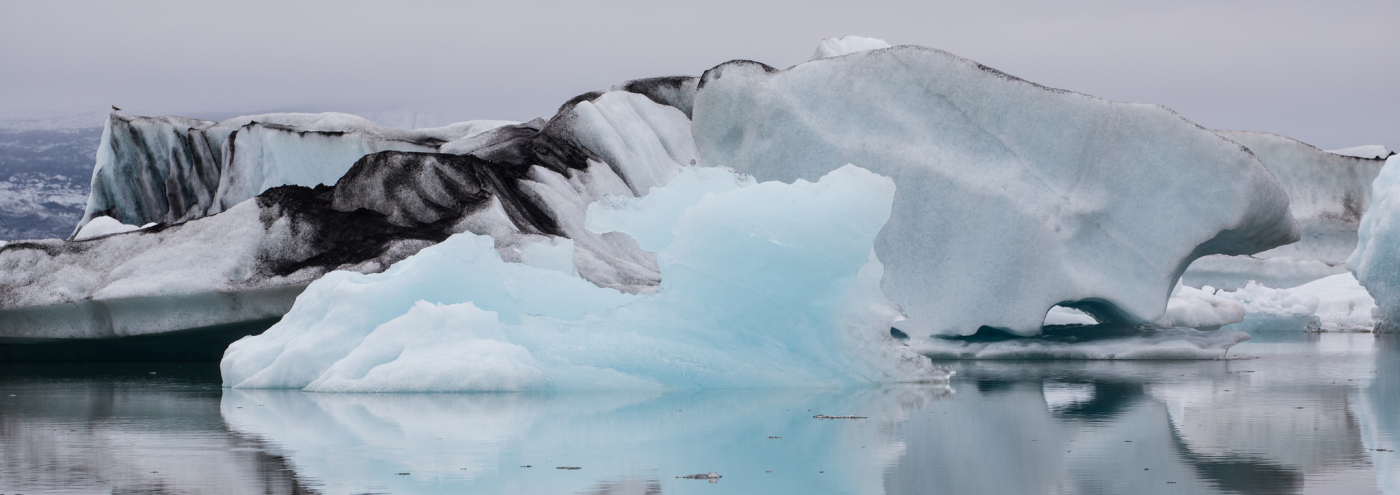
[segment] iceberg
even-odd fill
[[[1325,277],[1346,272],[1345,261],[1357,244],[1356,233],[1361,219],[1371,202],[1371,185],[1383,164],[1383,160],[1359,158],[1334,154],[1286,137],[1268,133],[1248,131],[1215,131],[1220,135],[1239,143],[1249,149],[1277,179],[1289,196],[1289,209],[1301,227],[1301,238],[1296,242],[1249,256],[1207,256],[1192,264],[1182,278],[1188,285],[1199,287],[1204,285],[1231,290],[1242,288],[1251,280],[1272,288],[1293,287]]]
[[[1370,207],[1361,219],[1356,248],[1347,261],[1347,266],[1375,300],[1377,306],[1376,315],[1376,332],[1395,332],[1400,324],[1400,158],[1393,154],[1386,162],[1373,184]]]
[[[361,370],[422,374],[447,351],[498,347],[502,368],[468,362],[459,381],[424,381],[423,387],[448,389],[581,387],[624,382],[661,387],[897,380],[909,373],[870,365],[869,353],[894,353],[888,362],[909,364],[891,335],[974,334],[987,328],[1025,336],[1039,334],[1055,306],[1067,317],[1051,323],[1215,327],[1239,321],[1237,305],[1175,286],[1187,264],[1204,255],[1258,253],[1298,239],[1285,190],[1248,150],[1159,106],[1114,102],[1038,86],[940,51],[846,36],[823,41],[815,59],[783,71],[745,60],[722,64],[698,76],[634,79],[566,101],[553,117],[521,123],[475,121],[417,130],[392,129],[346,114],[266,114],[216,122],[175,117],[108,116],[86,214],[70,240],[13,241],[0,249],[0,343],[32,339],[113,338],[285,319],[271,336],[240,345],[230,383],[325,390],[400,390],[396,377],[358,374]],[[331,307],[330,286],[391,286],[389,271],[430,276],[438,258],[486,280],[452,297],[424,287],[350,308],[375,315],[354,328],[320,321],[315,308],[291,311],[298,295],[324,277],[326,286],[305,295],[304,308]],[[848,163],[893,181],[888,218],[867,215],[868,203],[845,199],[802,211],[751,197],[745,214],[730,213],[724,228],[684,223],[743,195],[803,196],[783,188],[829,187],[825,175],[870,186]],[[592,331],[626,349],[642,345],[619,334],[652,320],[663,323],[654,349],[698,349],[693,378],[656,370],[665,361],[592,362],[544,335],[566,328]],[[742,360],[716,343],[741,337],[764,321],[775,333],[752,342],[780,342],[807,359],[834,352],[830,369],[727,366]],[[873,224],[872,250],[840,246],[840,261],[814,269],[818,252],[782,239],[751,245],[783,221],[828,226],[831,234],[860,239]],[[830,339],[794,342],[794,323],[864,335],[882,326],[838,353]],[[795,301],[842,302],[833,312],[774,321],[784,311],[757,309]],[[712,285],[718,273],[757,293],[720,311],[696,307],[738,297]],[[752,221],[758,237],[687,238],[712,227],[726,235]],[[365,341],[422,357],[391,365]],[[304,345],[314,351],[304,364],[272,364]],[[463,324],[481,332],[463,336],[450,331]],[[486,297],[513,293],[534,303]],[[409,328],[424,328],[426,341],[411,338]],[[808,294],[839,286],[850,293]],[[810,264],[799,273],[788,262]]]
[[[1375,301],[1350,272],[1325,277],[1296,287],[1284,289],[1274,289],[1252,282],[1235,291],[1218,291],[1208,286],[1202,288],[1206,292],[1213,292],[1215,297],[1235,301],[1242,305],[1245,316],[1241,322],[1224,326],[1225,329],[1249,332],[1301,332],[1305,331],[1360,332],[1372,331],[1374,324],[1373,312],[1376,307]]]
[[[337,113],[307,114],[268,114],[240,117],[217,122],[179,117],[141,117],[114,111],[106,122],[97,153],[87,208],[74,233],[97,216],[109,216],[128,224],[139,225],[151,222],[176,223],[221,212],[270,188],[285,185],[313,186],[334,183],[363,155],[381,151],[436,151],[441,144],[514,122],[492,121],[470,121],[438,128],[408,131],[381,126],[356,116]]]
[[[237,388],[293,388],[324,392],[483,391],[804,387],[945,379],[947,375],[891,337],[888,328],[900,314],[877,287],[882,268],[871,252],[875,236],[888,217],[894,190],[893,181],[851,165],[834,170],[817,182],[757,183],[718,168],[685,168],[673,182],[638,201],[615,198],[589,210],[592,225],[627,229],[650,247],[660,246],[661,290],[653,294],[633,295],[595,286],[564,271],[502,261],[491,238],[463,232],[403,260],[380,274],[335,271],[312,283],[280,322],[261,335],[247,337],[230,345],[221,363],[225,385]]]
[[[782,71],[750,60],[729,62],[704,72],[694,98],[692,130],[705,165],[729,167],[762,180],[811,180],[850,162],[896,180],[893,213],[877,239],[875,253],[887,267],[881,288],[909,317],[896,326],[910,335],[971,334],[986,326],[1021,335],[1039,334],[1048,310],[1057,305],[1083,309],[1101,320],[1136,325],[1160,319],[1179,276],[1194,259],[1211,254],[1250,255],[1296,241],[1300,235],[1284,189],[1247,149],[1156,105],[1113,102],[1037,85],[941,51],[915,46],[900,46],[813,60]]]
[[[565,105],[553,119],[497,127],[441,144],[440,152],[381,151],[348,159],[326,186],[277,185],[216,214],[133,230],[108,214],[98,215],[78,229],[79,241],[47,240],[12,242],[0,247],[0,341],[23,339],[115,338],[271,320],[284,315],[306,284],[335,269],[374,273],[460,231],[490,236],[499,255],[506,261],[576,267],[578,275],[594,284],[630,293],[654,292],[660,280],[656,258],[622,233],[593,233],[583,228],[586,205],[606,196],[628,197],[662,183],[697,159],[683,112],[629,92],[596,93]],[[284,157],[316,154],[310,144],[285,143]],[[136,170],[156,162],[117,161],[123,170]],[[558,260],[559,245],[568,242],[572,260]],[[132,118],[133,122],[152,126],[173,120]],[[316,114],[282,119],[315,122]],[[108,138],[103,146],[128,146],[122,141]],[[112,170],[95,172],[95,184]],[[108,124],[120,128],[118,114]],[[481,127],[479,123],[448,127]],[[290,168],[301,162],[281,161]]]
[[[1229,298],[1219,296],[1210,291],[1195,288],[1179,284],[1169,300],[1167,310],[1163,317],[1156,321],[1155,325],[1165,327],[1185,327],[1203,330],[1217,330],[1223,326],[1238,323],[1245,319],[1247,311],[1245,306]]]

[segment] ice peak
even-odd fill
[[[863,51],[888,48],[892,46],[882,39],[865,37],[853,35],[823,39],[819,44],[811,60],[835,57]]]

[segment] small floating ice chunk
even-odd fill
[[[1186,327],[1207,330],[1215,330],[1227,325],[1242,322],[1246,316],[1246,310],[1243,305],[1229,298],[1217,296],[1213,292],[1178,284],[1177,288],[1170,297],[1165,315],[1154,323],[1163,327]]]

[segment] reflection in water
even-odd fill
[[[651,393],[341,395],[279,390],[226,390],[221,408],[231,429],[278,444],[301,476],[313,480],[327,493],[389,492],[566,493],[644,493],[654,488],[664,494],[714,489],[706,480],[680,479],[685,475],[715,471],[724,477],[716,483],[727,493],[880,493],[884,469],[903,454],[906,445],[890,435],[894,425],[907,419],[906,411],[920,409],[950,393],[945,385],[835,391],[807,390],[745,390]],[[857,420],[817,420],[818,414],[866,416]]]
[[[1400,493],[1400,462],[1395,451],[1400,431],[1400,336],[1316,335],[1300,341],[1251,341],[1230,352],[1242,359],[1200,362],[963,362],[952,385],[914,385],[852,390],[727,390],[648,393],[342,395],[218,389],[218,377],[181,376],[177,370],[134,368],[116,374],[86,370],[29,374],[0,367],[0,493],[97,492],[230,493],[577,493],[581,494],[788,493],[924,494],[929,493]],[[724,476],[713,482],[678,477],[712,471]],[[813,419],[818,414],[866,419]]]
[[[1375,378],[1370,385],[1359,391],[1355,409],[1360,419],[1360,426],[1366,454],[1376,467],[1377,482],[1387,494],[1400,494],[1400,455],[1396,452],[1400,445],[1400,334],[1383,334],[1375,336],[1377,344]]]
[[[123,365],[98,368],[71,364],[63,365],[0,365],[0,493],[36,494],[51,493],[114,493],[293,494],[306,492],[282,458],[268,454],[261,441],[231,432],[225,427],[218,410],[217,366]]]

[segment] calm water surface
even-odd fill
[[[953,383],[854,390],[748,390],[645,393],[343,395],[221,389],[216,365],[0,365],[0,494],[89,493],[437,493],[600,494],[951,493],[1400,493],[1400,340],[1400,336],[1327,334],[1258,338],[1236,347],[1226,362],[959,362]],[[724,476],[714,482],[677,477],[712,471]],[[818,414],[860,419],[813,419]]]

